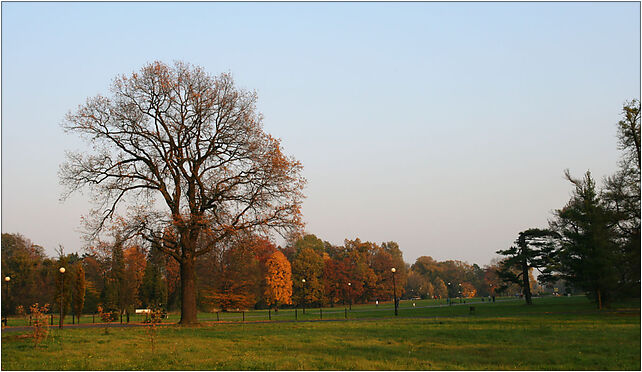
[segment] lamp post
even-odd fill
[[[7,305],[7,311],[4,315],[4,323],[6,327],[8,323],[8,312],[9,312],[11,308],[10,303],[10,280],[11,280],[10,276],[6,276],[4,279],[5,283],[6,281]]]
[[[305,285],[306,281],[304,277],[302,280],[302,300],[303,314],[305,314]]]
[[[348,284],[348,288],[349,302],[349,309],[351,310],[352,301],[351,292],[351,282],[346,283]]]
[[[59,324],[59,328],[63,328],[63,308],[64,288],[64,278],[65,268],[60,266],[59,271],[61,275],[61,282],[60,303],[60,313]]]
[[[396,268],[391,268],[391,269],[393,281],[393,286],[394,304],[395,316],[399,315],[398,314],[398,304],[396,294],[396,285],[395,278]]]

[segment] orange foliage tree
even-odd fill
[[[282,304],[291,304],[292,289],[291,266],[285,255],[279,251],[275,251],[270,257],[267,262],[267,272],[265,280],[266,283],[265,296],[266,301],[269,306],[273,306],[278,309],[278,306]]]
[[[475,288],[471,283],[465,282],[461,284],[461,296],[466,298],[470,298],[475,297],[475,296],[477,292]]]

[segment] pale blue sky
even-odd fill
[[[118,74],[134,72],[148,62],[182,60],[200,65],[213,74],[230,71],[240,87],[257,90],[267,132],[282,139],[286,152],[303,162],[308,183],[303,211],[308,231],[337,245],[355,236],[368,241],[398,241],[408,263],[422,255],[487,264],[496,250],[507,248],[522,229],[546,226],[552,210],[564,206],[572,187],[562,178],[565,167],[578,176],[589,169],[599,178],[615,171],[618,155],[614,129],[624,100],[640,97],[640,3],[12,3],[2,2],[2,232],[20,232],[53,253],[59,242],[70,252],[80,250],[83,244],[77,231],[80,217],[90,206],[81,194],[61,204],[57,172],[67,150],[82,149],[82,142],[64,134],[59,125],[66,113],[96,94],[107,94],[110,81]]]

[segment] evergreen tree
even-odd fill
[[[501,280],[507,283],[515,283],[521,288],[524,295],[526,304],[531,306],[532,300],[530,274],[533,268],[539,269],[547,266],[549,260],[554,249],[558,234],[549,230],[535,229],[529,229],[519,233],[518,239],[515,241],[515,245],[506,250],[500,250],[496,252],[507,257],[500,262],[500,266],[497,272]],[[498,289],[500,292],[507,288],[507,284]]]
[[[552,272],[558,272],[556,276],[568,281],[578,288],[582,289],[595,300],[600,309],[613,298],[618,288],[619,282],[617,246],[615,243],[614,216],[600,198],[596,190],[595,182],[588,171],[582,180],[572,178],[567,170],[566,178],[575,185],[575,189],[570,200],[564,208],[555,211],[556,218],[551,222],[551,228],[561,235],[561,245],[555,255],[555,261],[551,263],[550,268]]]
[[[616,264],[620,271],[618,291],[620,295],[625,296],[639,295],[640,291],[640,213],[641,209],[640,178],[640,102],[636,99],[623,105],[623,118],[618,123],[618,148],[623,151],[619,164],[620,169],[612,176],[606,178],[605,187],[603,198],[608,208],[616,218],[615,235],[617,246],[617,260]]]
[[[141,301],[143,305],[148,308],[165,307],[167,306],[167,285],[164,279],[164,273],[165,263],[163,253],[153,247],[149,251],[146,264],[141,289]]]

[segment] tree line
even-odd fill
[[[484,296],[493,294],[499,285],[495,264],[481,268],[476,264],[451,260],[440,262],[423,255],[412,265],[405,262],[399,245],[392,241],[378,244],[358,239],[346,240],[342,246],[334,245],[311,234],[306,234],[293,239],[282,248],[263,236],[247,235],[229,240],[204,256],[196,266],[197,305],[200,311],[227,311],[289,307],[344,306],[361,303],[392,301],[394,289],[400,298],[444,298]],[[50,303],[52,312],[59,312],[62,292],[64,314],[96,313],[99,306],[116,320],[133,312],[137,308],[161,308],[168,311],[180,309],[180,277],[177,262],[152,246],[146,247],[123,240],[117,234],[112,240],[87,248],[83,254],[65,254],[61,249],[57,258],[47,258],[42,248],[19,234],[2,234],[2,273],[11,278],[9,294],[5,290],[5,310],[14,314],[18,306],[27,307],[34,303]],[[64,275],[59,272],[60,266],[66,268]],[[395,289],[391,275],[395,275]]]

